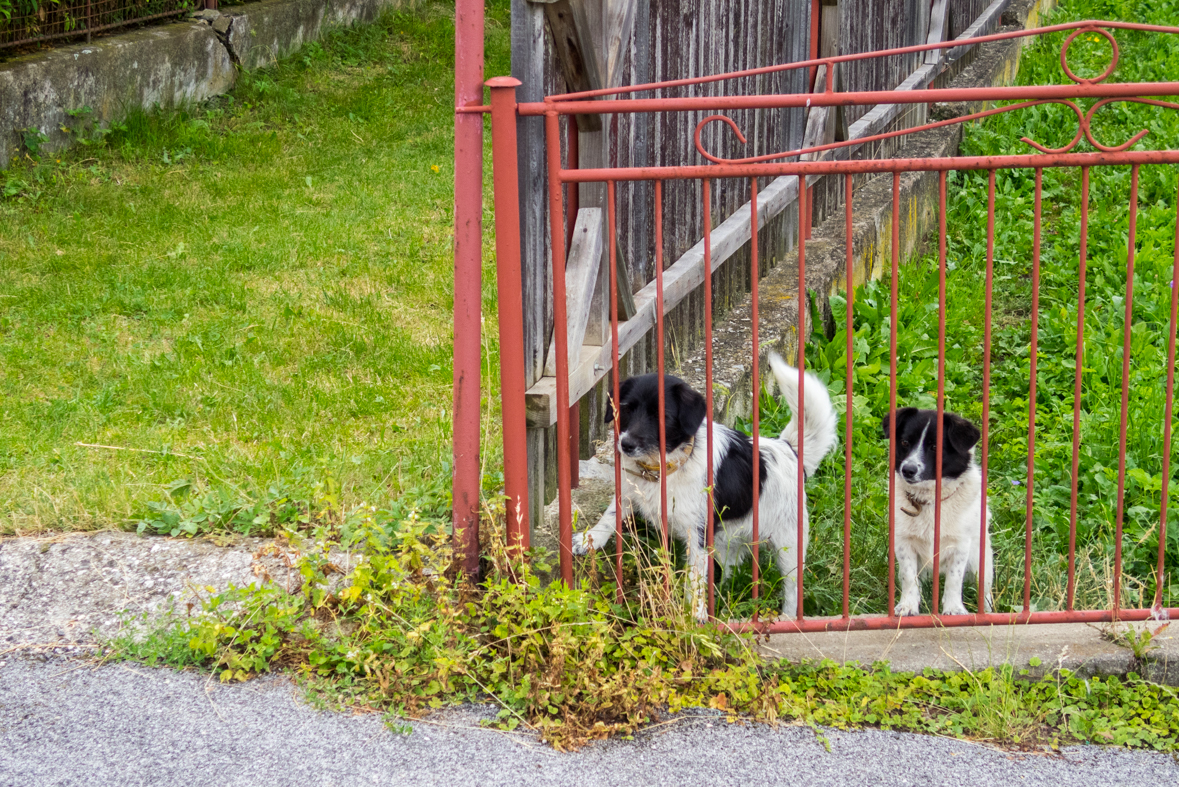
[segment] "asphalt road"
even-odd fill
[[[908,785],[1081,787],[1179,785],[1179,762],[1169,755],[1088,747],[1071,748],[1058,755],[1009,753],[950,739],[889,732],[827,733],[831,752],[806,728],[730,725],[712,715],[693,715],[641,734],[635,740],[602,743],[573,754],[557,753],[527,737],[478,728],[478,721],[489,709],[469,708],[413,724],[412,734],[394,734],[377,715],[351,715],[318,711],[301,702],[298,689],[285,679],[266,679],[224,688],[204,676],[116,664],[97,667],[80,661],[10,658],[0,668],[0,783],[3,787],[168,785],[234,787],[406,785],[468,787],[555,785],[708,785]]]

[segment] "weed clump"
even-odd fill
[[[543,583],[529,563],[493,546],[487,579],[477,587],[453,570],[449,544],[426,524],[410,518],[391,540],[379,525],[357,531],[349,546],[363,551],[351,570],[341,576],[334,560],[342,545],[324,540],[298,558],[301,587],[290,591],[274,586],[238,588],[205,597],[202,615],[186,623],[189,649],[224,681],[236,681],[285,666],[299,673],[311,687],[340,703],[413,716],[458,703],[489,699],[499,706],[498,724],[509,731],[524,726],[560,749],[635,730],[670,709],[709,704],[733,715],[772,721],[777,717],[773,683],[762,680],[761,664],[748,639],[716,628],[694,626],[674,590],[644,603],[617,598],[612,585]]]
[[[247,680],[262,673],[285,669],[299,676],[312,696],[326,704],[411,718],[466,702],[491,702],[499,709],[492,723],[503,730],[534,733],[558,749],[573,749],[595,740],[630,734],[687,708],[710,708],[729,721],[786,722],[850,729],[866,726],[958,736],[1025,748],[1081,741],[1170,750],[1179,747],[1179,700],[1171,690],[1132,675],[1087,680],[1062,669],[1035,682],[1009,668],[957,673],[894,673],[885,662],[868,667],[822,662],[795,664],[764,662],[751,635],[694,623],[683,597],[684,577],[667,580],[670,563],[632,554],[622,595],[610,577],[584,576],[573,587],[543,582],[544,554],[517,557],[505,550],[498,516],[486,524],[486,579],[477,585],[455,571],[447,537],[415,517],[406,518],[394,537],[370,516],[341,538],[340,531],[324,524],[294,557],[298,587],[252,586],[205,595],[200,613],[139,639],[114,642],[114,657],[212,670],[223,682]]]

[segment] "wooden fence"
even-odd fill
[[[540,101],[547,95],[601,87],[615,87],[710,75],[825,56],[881,50],[986,33],[996,29],[1008,0],[707,0],[695,3],[625,0],[512,0],[512,75],[521,80],[518,101]],[[525,325],[525,369],[529,408],[528,448],[530,517],[534,527],[556,492],[556,444],[551,343],[553,325],[543,118],[520,118],[518,132]],[[704,148],[724,157],[750,156],[801,148],[804,138],[853,139],[926,122],[924,104],[873,108],[753,110],[730,113],[749,140],[743,146],[723,123],[709,124],[703,135]],[[686,112],[660,115],[605,115],[596,129],[586,122],[575,134],[580,167],[700,164],[692,138],[700,117]],[[922,53],[845,63],[835,75],[835,90],[884,90],[923,87],[958,71],[971,54],[965,47],[949,55]],[[630,281],[629,295],[653,280],[655,255],[652,184],[628,183],[618,185],[619,247],[626,266],[619,281]],[[701,240],[703,223],[699,182],[679,181],[664,184],[663,259],[666,268]],[[676,89],[683,95],[734,95],[809,92],[811,79],[803,69]],[[701,341],[705,304],[700,290],[688,294],[669,314],[665,324],[669,371]],[[795,246],[798,230],[797,183],[760,234],[760,275],[764,275]],[[580,297],[590,304],[583,345],[600,348],[608,335],[608,263],[602,244],[592,245],[597,276],[581,294],[571,290],[569,303]],[[749,291],[749,245],[745,242],[713,273],[713,315],[717,321]],[[587,459],[606,435],[601,416],[607,380],[605,376],[579,403],[578,455]],[[713,187],[713,228],[749,202],[749,182],[719,181]],[[594,183],[566,196],[566,208],[575,200],[588,231],[601,233],[601,214],[586,213],[605,204],[604,188]],[[842,203],[842,184],[835,178],[812,183],[813,222],[817,223]],[[649,334],[622,359],[627,375],[649,371],[654,365],[654,335]],[[859,157],[888,155],[894,147],[887,142],[867,144],[849,154]],[[569,355],[576,368],[578,352]]]

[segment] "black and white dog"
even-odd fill
[[[708,505],[706,451],[706,403],[704,397],[678,378],[664,376],[668,524],[671,535],[686,543],[690,571],[689,595],[697,620],[707,618],[705,583],[707,563],[706,538]],[[798,423],[793,419],[778,439],[762,438],[759,447],[759,539],[770,543],[785,581],[784,615],[795,613],[797,571],[805,557],[809,528],[804,507],[803,544],[797,544],[797,513]],[[628,378],[620,387],[618,409],[623,486],[620,494],[624,518],[637,511],[650,523],[660,523],[658,374]],[[752,537],[752,491],[753,453],[751,437],[716,423],[713,427],[714,498],[716,515],[714,542],[717,559],[726,572],[748,556]],[[808,478],[837,443],[836,420],[825,385],[808,372],[804,388],[802,468]],[[593,529],[574,536],[573,553],[582,554],[603,547],[615,533],[616,514],[614,501]],[[792,414],[797,418],[798,371],[771,352],[769,363]],[[614,412],[607,410],[606,422],[614,421]]]
[[[897,616],[917,615],[920,609],[921,577],[932,573],[933,560],[937,442],[937,414],[935,410],[921,410],[909,407],[896,411],[895,494],[895,558],[901,582],[901,594],[894,610]],[[940,612],[947,615],[968,614],[962,600],[963,579],[968,570],[978,579],[981,505],[981,473],[974,459],[974,448],[980,437],[980,430],[973,424],[955,413],[943,412],[942,476],[939,569],[946,578]],[[979,588],[986,612],[991,612],[991,589],[993,574],[993,556],[989,531],[991,515],[988,505],[987,516],[985,577]],[[889,438],[890,424],[887,415],[883,422],[884,437]]]

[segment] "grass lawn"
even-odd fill
[[[320,500],[346,507],[364,501],[399,517],[416,505],[427,518],[444,518],[448,506],[452,336],[453,6],[428,1],[367,26],[334,33],[271,69],[242,76],[234,93],[198,107],[134,115],[103,139],[76,124],[92,142],[62,154],[13,160],[0,176],[0,492],[0,534],[127,526],[146,519],[151,531],[268,530],[277,520],[313,514]],[[510,66],[506,2],[488,7],[487,73],[506,73]],[[493,266],[484,276],[484,313],[495,318]]]

